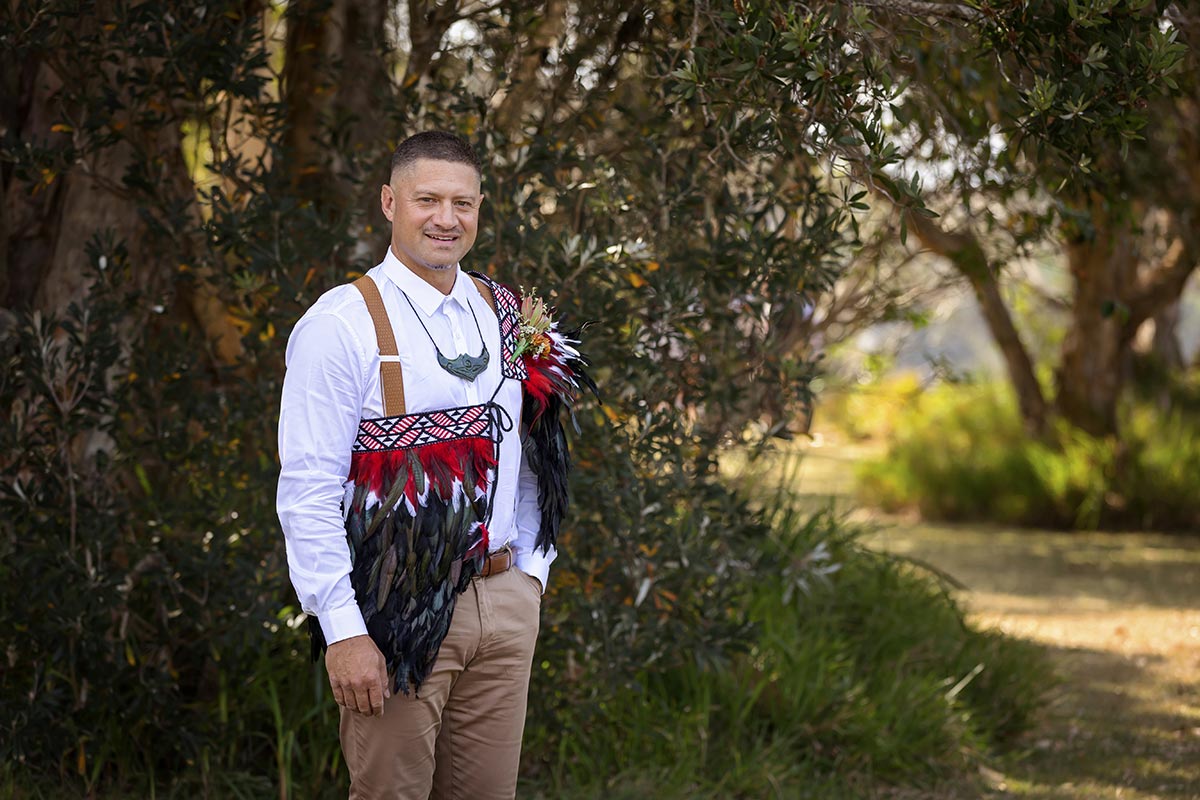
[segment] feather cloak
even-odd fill
[[[369,634],[384,656],[393,692],[416,692],[429,674],[450,625],[457,597],[480,571],[488,551],[488,524],[505,411],[492,401],[479,405],[360,421],[342,506],[352,566],[350,579]],[[561,333],[553,324],[549,352],[515,356],[520,324],[520,303],[512,290],[473,272],[493,291],[501,338],[502,376],[521,380],[523,389],[522,423],[527,432],[522,451],[537,477],[541,523],[536,545],[545,552],[554,546],[568,503],[567,479],[571,460],[563,422],[564,413],[573,420],[572,405],[581,388],[597,389],[585,370],[587,363],[577,349],[579,331]],[[316,617],[308,618],[314,660],[327,646]]]
[[[482,567],[488,544],[486,518],[497,463],[494,403],[441,411],[362,421],[355,444],[343,507],[352,566],[350,579],[369,634],[384,655],[393,690],[407,694],[426,679],[448,630],[456,599]],[[315,657],[325,648],[324,637],[315,617],[309,620]]]

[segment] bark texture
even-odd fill
[[[292,184],[300,196],[335,214],[352,204],[368,215],[378,212],[378,188],[387,178],[383,165],[402,132],[389,130],[387,111],[395,101],[391,80],[391,57],[386,42],[389,4],[383,0],[301,0],[288,4],[283,94],[289,120],[284,142]],[[376,180],[355,180],[362,171],[377,174]],[[354,187],[366,183],[361,192]]]
[[[169,296],[180,263],[191,266],[194,280],[179,287],[177,308],[201,326],[219,362],[234,363],[242,353],[240,334],[232,325],[202,257],[203,241],[183,231],[168,242],[153,226],[199,231],[195,191],[183,157],[181,119],[175,99],[165,93],[152,104],[163,116],[150,125],[127,110],[135,107],[119,77],[148,67],[144,60],[125,52],[120,60],[110,59],[102,73],[85,76],[61,73],[54,60],[37,58],[5,66],[16,70],[17,102],[5,106],[4,127],[15,140],[71,152],[71,144],[78,146],[76,161],[46,167],[33,176],[6,172],[3,189],[4,215],[0,304],[9,309],[33,309],[59,315],[71,304],[84,300],[90,287],[89,245],[96,243],[107,264],[114,264],[115,252],[105,252],[104,241],[124,247],[134,287],[146,297]],[[89,145],[68,121],[97,111],[80,105],[80,90],[98,97],[115,89],[119,101],[103,124],[115,135],[101,146]],[[139,183],[164,188],[167,201],[157,208],[148,206],[138,187]],[[143,317],[129,316],[128,339],[135,338],[149,309],[142,309]],[[162,215],[163,208],[191,221],[192,225],[176,225]],[[99,26],[101,19],[85,18],[78,25]]]
[[[1064,250],[1075,286],[1070,322],[1062,347],[1060,364],[1056,374],[1056,404],[1059,414],[1076,426],[1099,437],[1118,434],[1118,409],[1128,370],[1134,336],[1141,324],[1177,300],[1197,264],[1184,236],[1175,236],[1161,258],[1147,264],[1129,218],[1093,197],[1086,207],[1088,224],[1080,231],[1073,231]]]

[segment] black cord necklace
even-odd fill
[[[476,315],[471,302],[466,303],[472,314],[482,346],[481,353],[477,356],[472,356],[468,353],[463,353],[451,360],[444,356],[406,292],[401,289],[402,293],[427,336],[435,348],[438,363],[441,368],[450,374],[471,382],[488,367],[490,356]]]

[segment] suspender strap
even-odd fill
[[[352,283],[363,297],[374,324],[380,356],[380,381],[383,397],[384,413],[386,417],[403,416],[406,411],[402,370],[397,346],[392,328],[377,285],[369,276],[364,275]],[[487,305],[496,313],[496,304],[493,292],[488,284],[478,277],[470,276]]]
[[[380,366],[380,380],[383,397],[384,413],[386,417],[403,416],[406,410],[404,395],[403,376],[397,346],[384,304],[377,285],[369,276],[365,275],[354,282],[355,288],[362,294],[374,324],[381,359]]]

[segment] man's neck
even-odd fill
[[[405,265],[420,278],[432,286],[445,296],[449,296],[454,288],[458,271],[456,265],[440,270],[436,270]]]
[[[443,269],[433,269],[425,267],[411,265],[396,257],[396,259],[402,266],[445,296],[449,296],[454,287],[459,269],[457,264],[451,265]]]

